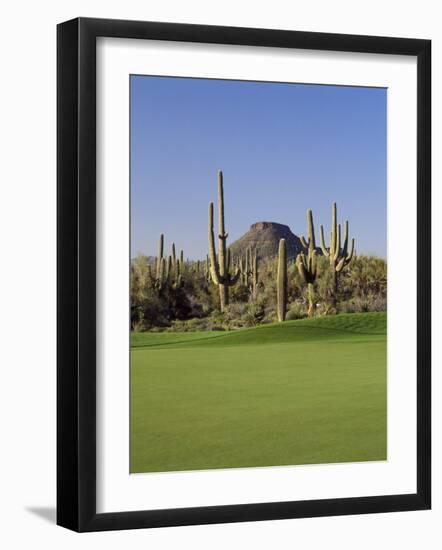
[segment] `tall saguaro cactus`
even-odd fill
[[[308,311],[308,316],[313,318],[315,306],[314,285],[317,274],[316,246],[312,211],[308,208],[307,213],[308,237],[308,241],[306,241],[304,237],[301,237],[301,243],[307,250],[307,255],[303,252],[299,254],[296,259],[296,264],[299,272],[302,278],[307,285],[307,295],[309,304]]]
[[[348,220],[345,221],[344,236],[344,240],[341,248],[341,225],[337,223],[337,207],[335,201],[332,206],[332,224],[330,236],[330,246],[326,247],[324,239],[324,233],[322,224],[320,227],[320,244],[323,254],[329,258],[331,268],[333,272],[333,291],[334,299],[336,302],[338,289],[339,275],[344,267],[350,263],[353,257],[355,239],[352,237],[350,252],[348,249]]]
[[[234,274],[230,274],[230,254],[227,249],[226,242],[228,235],[225,230],[224,211],[224,201],[223,174],[220,170],[218,173],[218,258],[216,253],[213,214],[213,203],[209,203],[208,220],[208,235],[210,266],[210,272],[213,282],[219,286],[220,300],[220,308],[222,312],[229,303],[229,287],[237,283],[241,273],[239,267]]]
[[[280,239],[279,243],[278,258],[277,285],[277,311],[278,321],[282,322],[285,320],[287,308],[287,288],[288,284],[287,275],[287,260],[286,243],[285,239]]]

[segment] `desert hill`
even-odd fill
[[[287,247],[287,254],[289,258],[294,258],[299,253],[304,251],[299,237],[294,234],[287,225],[274,222],[261,221],[251,225],[250,230],[237,240],[232,243],[229,248],[233,257],[244,255],[247,248],[257,249],[261,258],[272,257],[278,255],[278,248],[280,239],[285,238]]]

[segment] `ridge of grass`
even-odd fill
[[[385,312],[370,312],[366,313],[340,314],[333,316],[328,316],[269,324],[232,331],[206,331],[173,333],[169,332],[136,333],[131,335],[131,346],[133,350],[146,348],[170,346],[178,347],[197,346],[229,346],[245,344],[290,343],[297,341],[304,341],[322,339],[337,340],[354,336],[385,336],[387,319]]]

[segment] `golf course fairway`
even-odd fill
[[[130,469],[131,473],[225,468],[386,460],[386,313],[358,313],[292,321],[229,332],[139,333],[132,334],[131,361],[131,430]]]

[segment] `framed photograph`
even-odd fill
[[[430,40],[80,18],[58,25],[58,486],[57,523],[76,532],[430,509],[430,495],[430,211]]]

